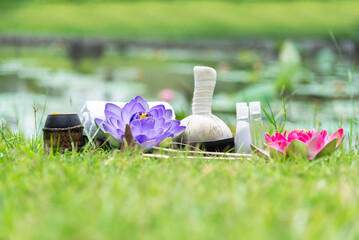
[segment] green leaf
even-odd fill
[[[283,111],[284,116],[283,117],[283,124],[280,130],[280,132],[283,132],[286,122],[287,116],[286,108],[284,99],[282,96]]]
[[[166,148],[170,146],[172,142],[172,138],[168,138],[164,140],[159,144],[159,147],[164,148]]]
[[[271,158],[278,160],[284,160],[286,157],[286,155],[282,152],[274,148],[269,148],[269,153]]]
[[[301,141],[297,140],[292,140],[294,141],[291,141],[287,148],[286,152],[288,157],[294,160],[307,159],[308,157],[308,148],[306,144]]]
[[[257,147],[251,144],[252,145],[250,145],[253,152],[259,156],[266,159],[270,159],[270,157],[269,153],[264,150]]]
[[[120,148],[121,146],[121,142],[116,139],[111,135],[108,133],[104,133],[104,136],[105,134],[107,140],[111,147],[116,148]]]
[[[276,129],[276,124],[273,119],[265,109],[263,106],[261,107],[267,118],[273,126],[275,126]]]
[[[338,138],[336,138],[334,139],[325,146],[324,147],[313,159],[317,159],[322,157],[327,156],[333,153],[336,149],[336,143],[337,145]]]

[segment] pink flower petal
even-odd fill
[[[326,141],[328,138],[328,134],[326,130],[322,130],[320,133],[322,136],[325,142],[326,142]]]
[[[323,136],[320,134],[318,133],[312,137],[307,143],[308,149],[308,159],[313,159],[322,149],[325,145]]]
[[[286,136],[286,130],[283,134],[279,133],[276,133],[275,136],[278,142],[279,141],[287,141]]]
[[[271,148],[277,149],[277,150],[282,152],[285,153],[284,150],[284,146],[282,146],[278,143],[280,142],[271,142],[273,143],[268,143],[268,146]]]
[[[272,137],[268,134],[266,132],[265,137],[266,143],[268,144],[272,142],[273,142],[272,139]]]
[[[309,133],[310,137],[311,138],[315,136],[317,133],[318,135],[318,131],[317,130],[313,128]]]
[[[337,141],[336,148],[338,147],[341,142],[343,138],[343,128],[342,128],[340,129],[339,129],[327,139],[326,143],[328,143],[332,141],[332,140],[336,138],[338,139]]]
[[[300,137],[299,136],[297,131],[293,131],[289,133],[288,137],[288,141],[290,142],[294,140],[296,140]]]
[[[311,136],[310,136],[308,131],[306,131],[302,130],[301,132],[300,130],[300,138],[302,142],[306,143],[310,140]]]

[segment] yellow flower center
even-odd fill
[[[140,115],[139,119],[142,119],[146,117],[147,118],[148,118],[150,117],[146,114],[148,113],[141,113],[141,117]]]
[[[309,130],[303,129],[297,129],[298,132],[303,131],[306,133],[309,133]]]

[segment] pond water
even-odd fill
[[[3,123],[14,129],[20,129],[28,136],[33,135],[35,127],[34,108],[39,123],[41,116],[54,112],[68,113],[66,112],[79,113],[86,100],[127,101],[139,94],[150,100],[156,100],[161,97],[160,92],[164,89],[170,89],[175,96],[170,101],[180,119],[191,113],[191,101],[193,89],[193,67],[197,65],[207,65],[217,69],[218,79],[212,105],[214,113],[220,116],[234,131],[235,121],[235,102],[259,100],[267,110],[267,101],[280,119],[283,111],[281,100],[283,96],[286,103],[288,128],[320,128],[333,129],[343,126],[349,130],[351,121],[359,114],[357,100],[359,96],[359,74],[357,70],[347,71],[353,60],[345,57],[342,60],[334,50],[323,48],[311,54],[298,50],[293,43],[286,41],[277,53],[257,49],[221,50],[154,49],[135,47],[120,51],[110,49],[99,59],[84,59],[80,62],[73,62],[66,56],[66,50],[60,47],[51,47],[16,50],[9,48],[0,48],[0,114]]]

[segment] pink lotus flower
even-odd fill
[[[166,89],[162,89],[159,93],[158,96],[160,100],[168,102],[172,101],[174,99],[175,95],[174,91],[168,88],[164,88]]]
[[[302,130],[294,130],[289,133],[288,136],[286,130],[283,134],[277,133],[272,136],[266,134],[265,139],[267,144],[270,148],[270,155],[283,155],[291,157],[300,156],[305,157],[311,160],[317,157],[325,156],[330,154],[336,150],[340,144],[343,138],[343,129],[341,128],[331,135],[328,134],[326,130],[319,132],[314,129],[310,131]],[[267,156],[269,156],[269,154],[262,150],[254,146],[253,145],[254,149]]]

